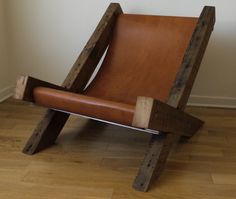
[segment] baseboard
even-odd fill
[[[12,96],[14,91],[14,86],[10,86],[6,87],[0,90],[0,102],[1,102]]]
[[[188,105],[193,106],[211,107],[228,108],[236,108],[236,98],[232,97],[228,97],[210,96],[205,96],[195,95],[191,95],[188,102]]]

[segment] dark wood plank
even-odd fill
[[[175,134],[160,133],[162,134],[158,135],[152,136],[150,141],[149,146],[146,152],[146,154],[135,179],[133,184],[133,188],[140,191],[147,191],[149,188],[150,184],[154,179],[157,180],[161,173],[165,165],[166,160],[168,157],[169,153],[166,152],[167,149],[172,148],[172,147],[176,142],[179,136]]]
[[[46,87],[61,90],[67,90],[66,88],[44,81],[28,76],[24,76],[20,75],[22,76],[18,76],[16,81],[16,85],[14,97],[15,99],[22,100],[30,102],[34,102],[33,92],[34,88],[41,86],[42,87]]]
[[[123,12],[119,4],[117,3],[111,3],[107,9],[105,13],[93,34],[90,38],[83,50],[70,71],[67,77],[63,83],[63,86],[69,89],[74,92],[81,92],[85,87],[92,74],[105,51],[110,41],[111,36],[112,36],[111,32],[114,27],[117,16]]]
[[[158,100],[148,97],[141,97],[141,96],[137,98],[136,108],[132,125],[136,127],[142,128],[146,128],[158,131],[176,133],[174,134],[190,136],[194,134],[198,130],[202,127],[203,123],[204,122],[184,112]]]
[[[167,104],[161,102],[156,100],[154,100],[154,102],[150,118],[149,125],[148,129],[155,129],[164,132],[168,132],[186,136],[191,136],[197,132],[202,126],[204,122],[199,119],[188,114],[178,109],[172,107]],[[158,128],[161,127],[163,128]]]
[[[173,86],[169,95],[168,104],[179,109],[183,110],[185,107],[192,89],[193,84],[197,75],[199,68],[209,40],[211,33],[214,27],[215,21],[215,7],[205,6],[200,16],[194,32],[188,47],[186,51],[183,59],[182,64]]]
[[[184,110],[192,88],[193,83],[195,79],[201,62],[209,39],[214,26],[215,20],[215,8],[213,7],[205,6],[199,18],[197,25],[193,34],[187,50],[183,59],[182,64],[173,86],[170,93],[168,103],[169,105],[179,109]],[[134,188],[140,191],[147,191],[149,187],[151,182],[154,178],[155,175],[157,180],[159,176],[160,176],[166,162],[171,149],[174,144],[179,137],[173,139],[173,135],[169,134],[164,136],[163,134],[167,134],[161,132],[161,141],[158,135],[152,135],[150,143],[148,149],[137,176],[133,184]],[[150,168],[149,163],[152,162],[152,166]]]
[[[99,61],[106,49],[110,41],[110,35],[115,23],[116,18],[122,11],[120,5],[117,3],[111,3],[107,9],[101,20],[75,63],[72,68],[64,82],[62,86],[69,90],[73,92],[82,92],[87,83],[95,69]],[[55,141],[63,127],[69,116],[69,114],[56,111],[52,110],[47,110],[45,114],[41,120],[26,144],[23,150],[24,153],[29,154],[33,154],[41,150],[46,148],[55,142]]]

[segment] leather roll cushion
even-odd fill
[[[41,87],[36,87],[33,92],[34,96],[35,103],[38,105],[49,108],[58,109],[65,111],[74,113],[91,117],[109,121],[118,123],[126,125],[131,125],[132,123],[134,113],[135,105],[125,104],[96,98],[74,93],[49,88]]]

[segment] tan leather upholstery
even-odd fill
[[[37,88],[34,91],[34,97],[37,104],[48,107],[59,109],[123,124],[127,125],[131,125],[137,96],[153,97],[162,101],[167,101],[170,90],[172,86],[195,27],[198,18],[173,17],[138,15],[123,14],[118,17],[109,48],[98,74],[82,95],[59,91],[53,89]]]
[[[102,66],[96,77],[84,94],[91,96],[104,99],[131,104],[135,104],[137,96],[153,97],[162,101],[166,101],[172,85],[182,61],[186,49],[188,45],[195,27],[198,18],[171,17],[124,14],[119,16],[117,22],[112,41]]]
[[[38,87],[34,89],[34,98],[35,102],[39,105],[57,109],[61,109],[65,111],[71,112],[96,118],[113,122],[115,122],[126,125],[130,125],[132,122],[135,106],[133,105],[129,105],[105,100],[91,97],[87,96],[59,90],[42,87]]]

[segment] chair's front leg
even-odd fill
[[[54,143],[61,131],[70,115],[71,114],[56,111],[48,109],[45,114],[44,114],[42,119],[38,124],[31,136],[28,140],[23,150],[24,153],[27,154],[31,155],[40,151],[50,146]]]
[[[154,179],[157,180],[162,172],[167,160],[169,154],[173,145],[178,141],[179,135],[175,134],[167,133],[160,133],[160,135],[152,135],[149,145],[144,158],[142,162],[137,175],[133,183],[133,188],[140,191],[146,192],[149,188],[151,183]]]
[[[111,3],[104,14],[97,27],[82,51],[72,68],[64,82],[62,87],[57,87],[57,89],[66,88],[72,92],[76,92],[77,93],[82,92],[84,88],[88,82],[94,71],[98,63],[105,51],[110,41],[110,37],[116,21],[118,15],[122,13],[122,9],[118,3]],[[28,154],[32,154],[37,152],[53,144],[60,132],[68,118],[68,114],[55,111],[51,110],[47,110],[47,111],[43,118],[39,123],[31,137],[28,141],[23,151]],[[35,86],[34,84],[31,84],[32,87],[22,88],[30,92],[24,92],[28,98],[24,98],[16,92],[16,98],[25,100],[29,101],[33,101],[33,93],[32,91]],[[52,84],[43,84],[46,82],[40,81],[36,81],[36,85],[39,86],[50,87],[51,89]]]
[[[170,106],[169,105],[154,99],[147,97],[138,97],[132,125],[141,128],[146,128],[154,130],[160,131],[160,135],[152,135],[147,151],[136,178],[134,181],[133,186],[136,189],[140,191],[147,191],[153,179],[158,179],[164,167],[167,160],[169,154],[173,145],[177,142],[181,135],[184,135],[190,137],[202,126],[203,122],[200,120]]]

